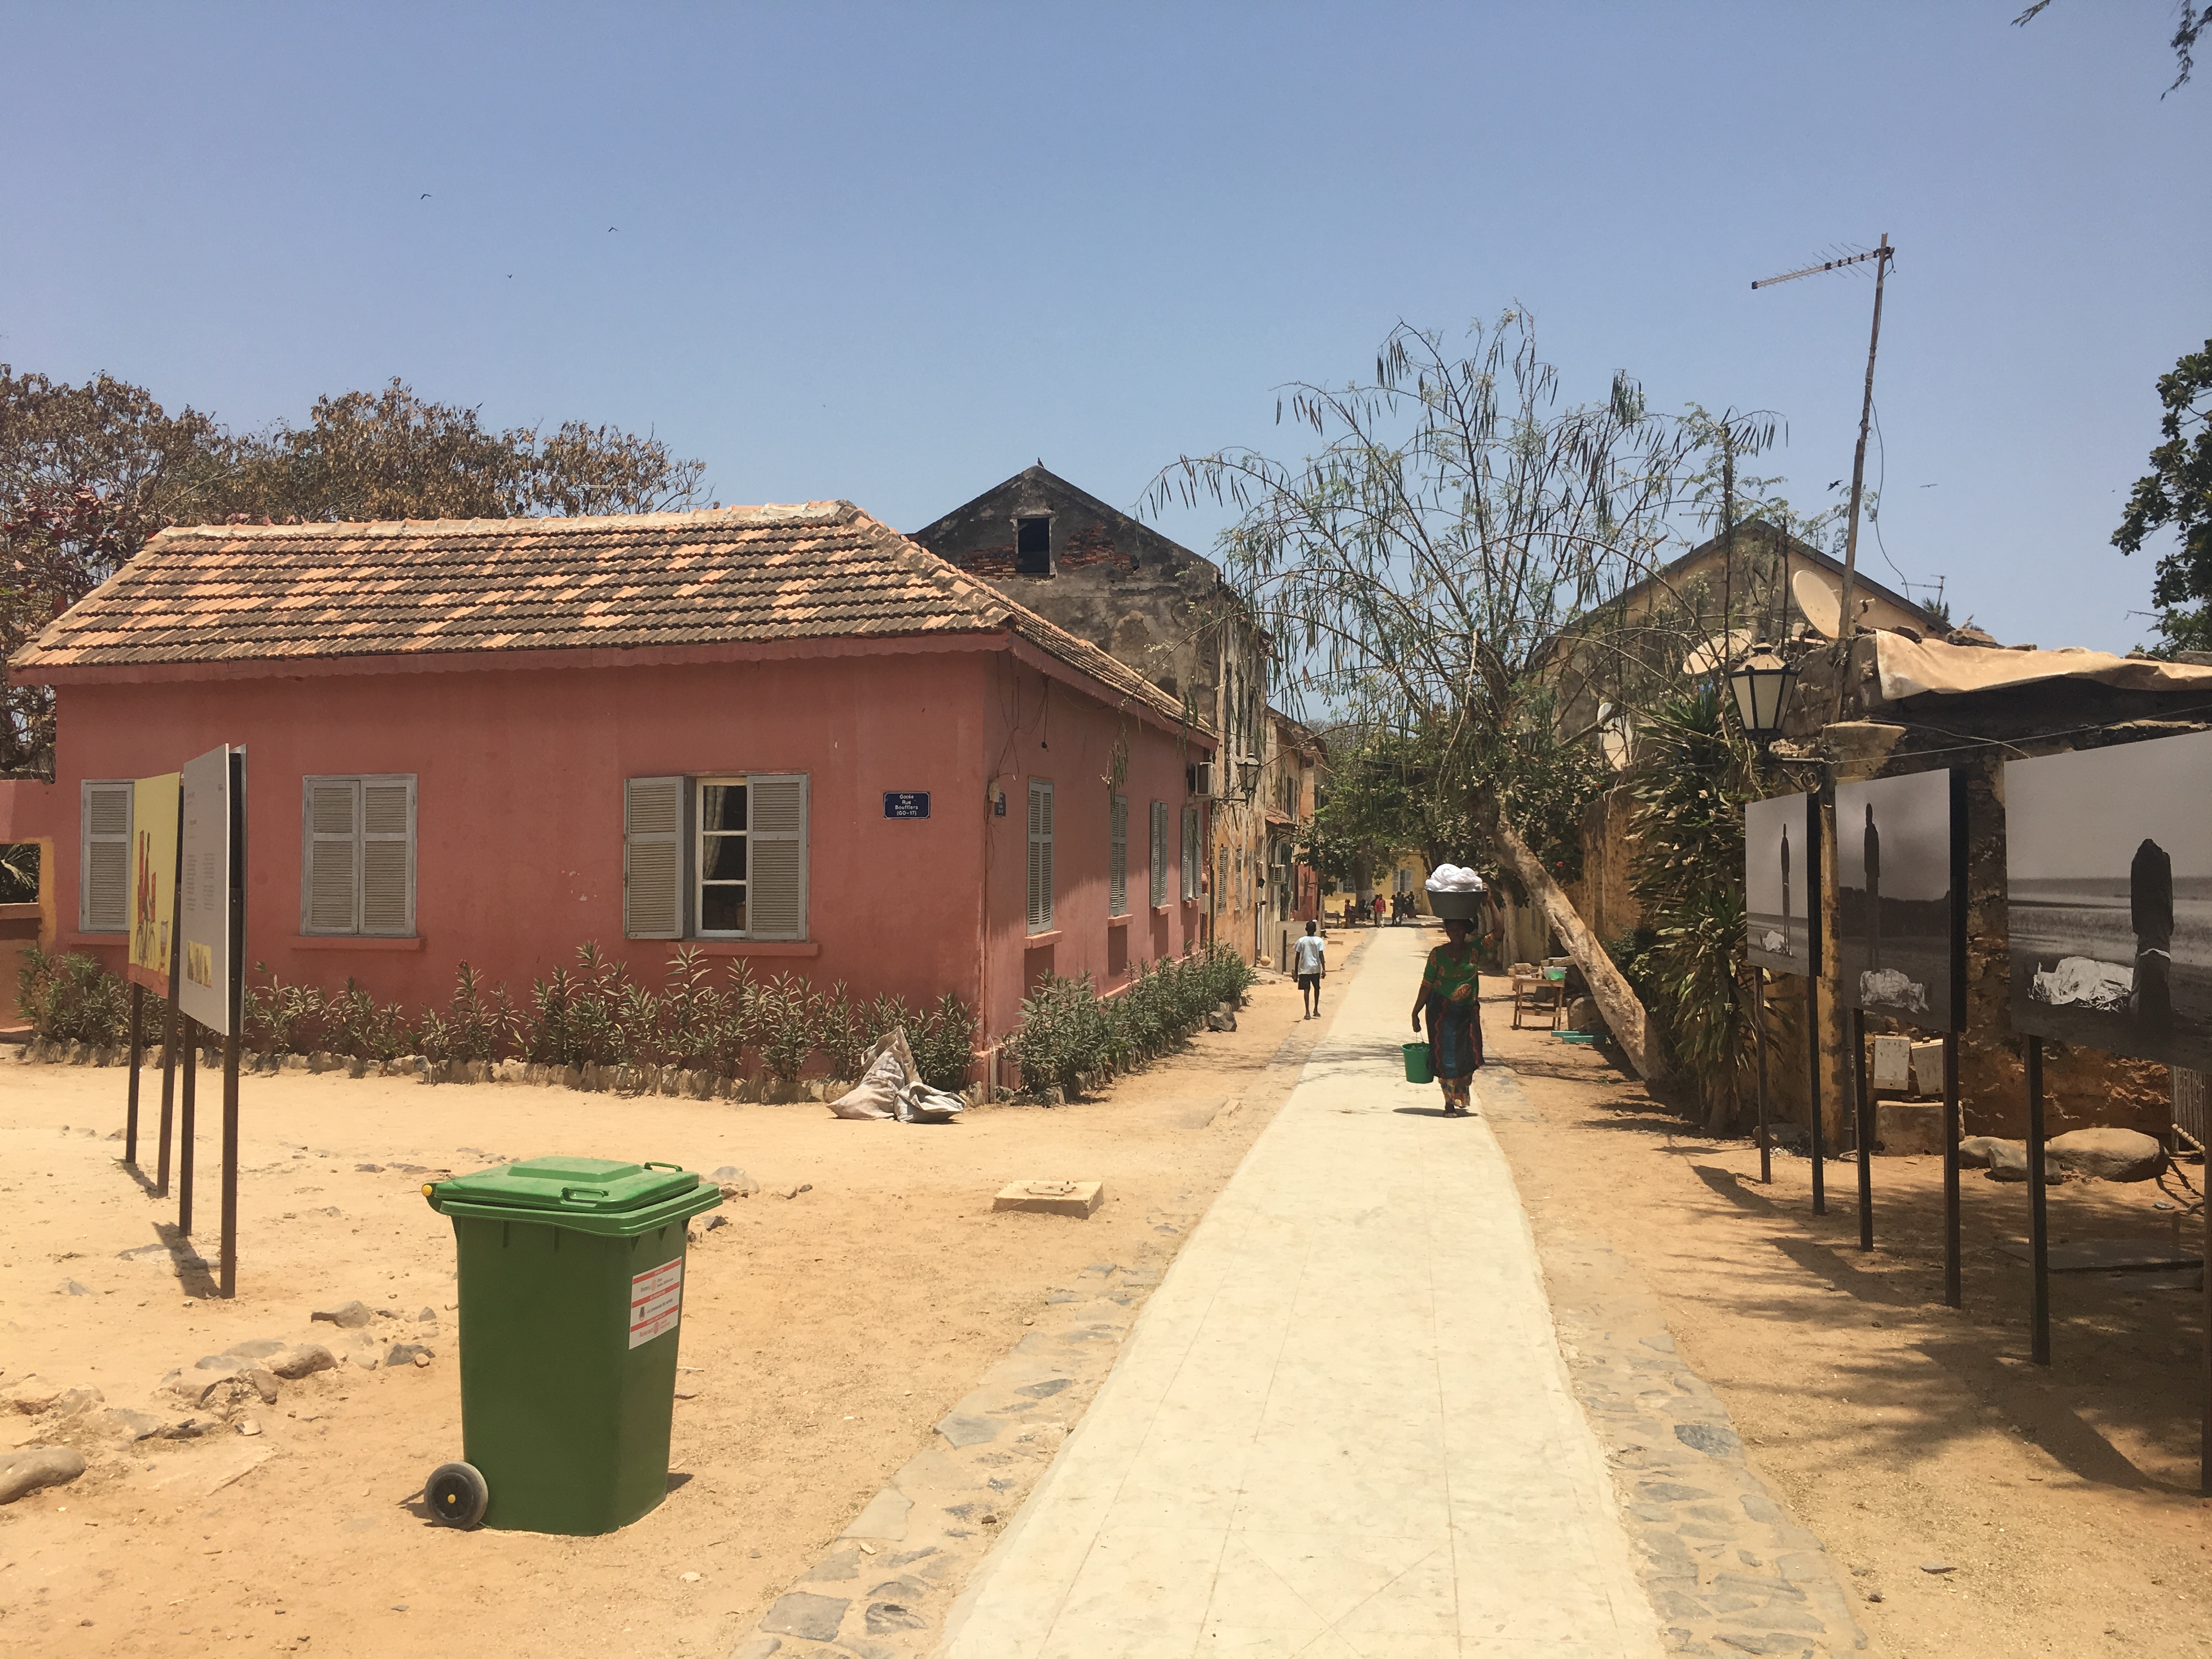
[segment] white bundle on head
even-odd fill
[[[1477,872],[1443,862],[1436,867],[1425,881],[1426,890],[1432,892],[1483,892],[1487,889]]]

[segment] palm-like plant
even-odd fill
[[[1693,693],[1660,704],[1647,713],[1641,731],[1642,752],[1632,787],[1638,804],[1638,848],[1632,882],[1653,939],[1640,964],[1656,995],[1674,1059],[1696,1083],[1710,1130],[1722,1131],[1734,1115],[1753,1054],[1753,1025],[1744,995],[1743,805],[1752,795],[1751,750],[1731,725],[1718,685],[1709,683]]]

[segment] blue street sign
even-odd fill
[[[884,817],[889,819],[925,819],[930,817],[930,792],[887,792],[883,794]]]

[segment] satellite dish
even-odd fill
[[[1841,592],[1813,570],[1800,569],[1790,577],[1790,590],[1809,627],[1825,638],[1832,640],[1841,637]]]
[[[1682,672],[1686,676],[1697,677],[1722,671],[1755,641],[1755,631],[1747,627],[1713,635],[1688,653],[1684,660]]]

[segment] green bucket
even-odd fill
[[[1403,1044],[1404,1064],[1407,1081],[1419,1085],[1425,1085],[1434,1081],[1431,1068],[1431,1046],[1426,1041]]]

